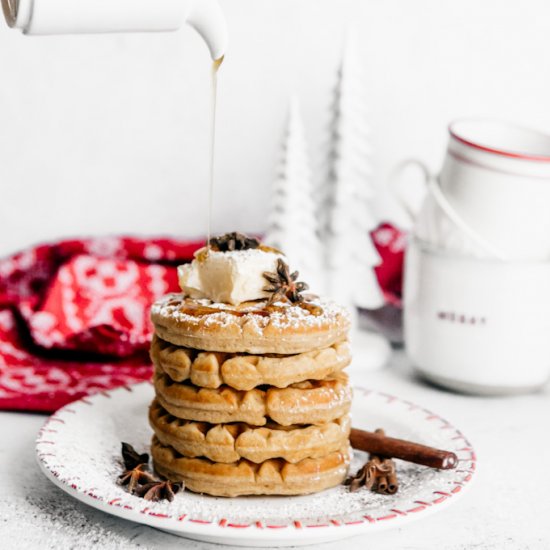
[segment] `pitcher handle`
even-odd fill
[[[509,260],[509,258],[480,235],[462,218],[449,202],[441,188],[438,176],[432,174],[428,167],[422,161],[415,159],[406,159],[398,164],[394,169],[390,175],[390,187],[395,197],[403,209],[409,216],[413,224],[416,220],[417,216],[400,191],[397,185],[401,172],[406,168],[410,166],[416,166],[423,172],[426,189],[431,195],[450,221],[462,232],[493,258],[504,261]]]

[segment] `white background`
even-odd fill
[[[392,165],[403,157],[420,156],[437,168],[444,151],[447,121],[457,117],[482,114],[512,119],[550,132],[550,3],[544,0],[221,0],[231,29],[230,50],[220,76],[219,130],[215,229],[263,230],[270,188],[274,175],[289,94],[295,90],[301,98],[316,178],[322,175],[332,89],[346,25],[355,25],[367,78],[376,181],[382,191]],[[206,48],[190,29],[171,34],[80,37],[24,37],[0,24],[0,255],[35,242],[71,235],[119,233],[202,235],[205,230],[210,65]],[[441,514],[403,529],[326,546],[332,548],[485,549],[548,549],[549,483],[548,390],[524,397],[484,399],[448,394],[418,383],[403,360],[399,366],[369,375],[368,385],[419,401],[463,428],[478,451],[480,472],[470,494]],[[36,432],[44,418],[37,415],[15,415],[3,412],[0,424],[0,463],[12,473],[0,479],[0,532],[6,548],[57,548],[80,547],[131,548],[215,548],[194,544],[108,517],[67,499],[38,473],[32,454]],[[394,216],[398,213],[384,192],[379,201],[380,216]]]
[[[315,176],[322,176],[332,89],[346,25],[355,27],[367,77],[376,183],[384,189],[391,166],[402,157],[420,156],[437,168],[444,150],[448,120],[465,115],[492,115],[515,120],[550,132],[550,3],[544,0],[462,0],[221,0],[230,26],[230,48],[220,76],[215,230],[262,231],[268,207],[270,186],[274,176],[289,94],[295,91],[301,98]],[[118,233],[200,235],[204,233],[207,192],[210,63],[206,47],[190,28],[168,34],[58,37],[27,37],[0,25],[0,255],[31,243],[71,235]],[[379,215],[394,218],[398,213],[384,192],[379,201]]]

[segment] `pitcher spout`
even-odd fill
[[[202,37],[205,41],[210,51],[213,60],[219,60],[225,55],[226,51],[228,36],[227,24],[221,8],[216,0],[195,0],[188,16],[187,23],[193,27]]]

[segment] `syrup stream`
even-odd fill
[[[223,61],[224,57],[223,56],[213,62],[211,74],[211,122],[210,145],[210,162],[209,183],[207,229],[207,239],[206,244],[208,253],[210,247],[211,232],[213,208],[213,200],[215,177],[214,171],[215,153],[216,120],[217,104],[217,77],[218,71]]]

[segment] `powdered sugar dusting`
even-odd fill
[[[239,261],[253,259],[261,257],[285,258],[284,254],[275,252],[270,250],[263,250],[260,248],[248,248],[250,249],[228,251],[226,250],[222,252],[216,250],[210,249],[208,254],[214,256],[219,256],[232,259]],[[197,251],[196,255],[202,251],[201,250]]]
[[[214,326],[228,326],[237,322],[242,325],[255,329],[259,332],[269,325],[279,329],[328,326],[343,320],[349,323],[349,314],[346,309],[333,302],[315,299],[308,303],[322,308],[322,313],[318,315],[313,314],[298,305],[282,302],[273,304],[278,308],[267,316],[261,313],[265,307],[265,302],[260,302],[239,310],[246,314],[238,317],[231,313],[237,307],[224,303],[216,303],[206,299],[194,299],[193,303],[201,306],[210,307],[221,311],[201,316],[196,316],[186,312],[182,306],[183,294],[172,293],[163,297],[154,303],[152,307],[153,315],[165,318],[171,318],[181,322],[209,327]]]
[[[103,503],[115,514],[120,510],[134,514],[134,521],[159,520],[165,528],[182,528],[182,522],[202,521],[218,525],[228,523],[256,526],[281,525],[294,527],[298,524],[309,525],[382,521],[402,517],[436,505],[450,498],[468,484],[475,468],[475,456],[468,442],[461,433],[443,419],[410,403],[376,392],[355,391],[354,425],[358,427],[384,427],[388,433],[455,451],[461,460],[458,470],[440,471],[398,462],[399,492],[392,496],[376,495],[364,489],[352,494],[342,486],[314,495],[295,497],[243,497],[228,499],[197,495],[188,491],[178,494],[173,502],[150,503],[129,494],[115,483],[120,470],[120,441],[130,441],[140,453],[148,449],[151,433],[147,423],[147,407],[154,394],[148,383],[134,386],[132,391],[121,389],[92,397],[64,408],[50,419],[37,440],[37,452],[44,469],[51,473],[68,491],[86,495],[91,504]],[[354,473],[366,459],[363,453],[355,453],[351,469]]]

